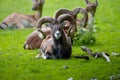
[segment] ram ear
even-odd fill
[[[98,6],[98,0],[95,0],[95,5]]]

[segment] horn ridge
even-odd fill
[[[70,34],[72,33],[75,34],[73,33],[77,31],[76,25],[76,21],[72,15],[68,14],[62,14],[64,15],[60,15],[58,18],[58,22],[62,23],[63,22],[66,20],[68,20],[71,24],[70,29],[69,27],[67,34],[68,32],[68,35],[74,36]]]
[[[56,11],[55,15],[55,19],[57,19],[60,15],[65,14],[72,14],[70,10],[64,9],[58,9],[60,10]]]
[[[87,11],[83,8],[81,8],[80,11],[84,16],[81,20],[85,21],[84,22],[83,28],[84,27],[86,27],[88,20],[88,15]]]
[[[51,17],[46,16],[41,18],[37,21],[36,27],[39,28],[41,28],[44,23],[51,23],[56,20]]]

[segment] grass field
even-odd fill
[[[86,55],[86,53],[81,50],[79,46],[73,46],[72,56],[70,59],[66,60],[62,59],[63,60],[53,60],[35,59],[35,57],[39,50],[24,50],[23,47],[24,42],[27,36],[28,35],[34,30],[32,29],[26,29],[22,30],[0,30],[0,80],[66,80],[70,78],[73,78],[73,80],[91,80],[91,78],[96,78],[99,80],[109,80],[109,77],[113,75],[114,73],[115,77],[120,77],[120,57],[112,56],[110,56],[111,62],[112,63],[108,63],[102,58],[100,58],[96,59],[90,56],[90,60],[75,59],[73,56],[76,55]],[[99,4],[95,17],[95,25],[98,29],[98,30],[94,35],[96,38],[96,43],[93,45],[86,45],[90,48],[95,52],[102,52],[102,51],[106,52],[110,54],[113,52],[120,54],[120,21],[119,23],[120,15],[120,10],[119,6],[120,0],[99,0]],[[12,13],[15,12],[27,14],[34,14],[34,13],[31,9],[32,4],[31,0],[0,0],[0,22],[7,16]],[[62,8],[66,8],[71,10],[75,8],[80,6],[85,7],[85,3],[84,0],[64,0],[66,1],[58,0],[45,0],[45,3],[43,12],[43,16],[53,16],[55,11],[58,9]],[[64,66],[68,66],[67,70],[66,68],[65,70]],[[120,80],[119,78],[115,80]]]

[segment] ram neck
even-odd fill
[[[37,20],[42,17],[42,13],[43,5],[41,5],[40,9],[36,12],[35,17],[36,21]]]
[[[59,47],[60,46],[65,47],[66,45],[66,38],[61,37],[59,40],[53,39],[53,40],[55,47]]]

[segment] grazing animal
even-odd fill
[[[37,21],[42,15],[42,10],[44,2],[44,0],[32,0],[34,5],[33,4],[32,10],[37,11],[36,14],[30,15],[25,14],[13,13],[3,20],[1,24],[0,23],[0,28],[3,29],[10,28],[14,28],[21,29],[34,27]]]
[[[49,17],[44,17],[39,19],[37,24],[37,28],[42,28],[40,27],[45,23],[50,23],[50,26],[49,26],[51,29],[51,35],[47,36],[46,37],[41,44],[40,49],[41,54],[40,52],[36,57],[36,58],[43,57],[45,59],[52,59],[50,58],[55,59],[66,59],[70,58],[70,57],[72,53],[71,41],[69,37],[70,30],[75,26],[76,26],[76,24],[75,20],[72,16],[68,14],[65,14],[60,16],[56,19]],[[66,32],[65,32],[63,28],[63,23],[65,20],[70,21],[71,25],[72,25],[67,34]],[[41,29],[38,30],[42,32]]]

